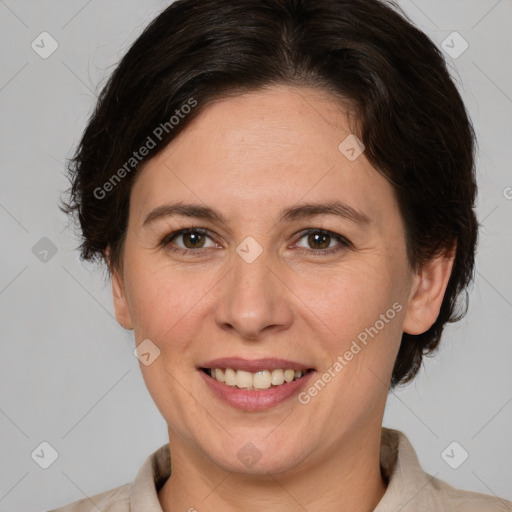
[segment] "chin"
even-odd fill
[[[291,472],[299,466],[307,456],[308,451],[303,442],[291,443],[281,438],[274,438],[271,442],[265,438],[267,434],[251,436],[247,435],[231,438],[223,444],[215,443],[222,449],[213,451],[207,448],[206,452],[213,463],[224,470],[230,472],[255,476],[259,475],[268,477],[268,473],[277,474]]]

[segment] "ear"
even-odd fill
[[[112,266],[110,259],[110,247],[108,247],[105,252],[105,257],[110,271],[112,288],[113,300],[114,308],[117,321],[124,329],[133,329],[133,325],[126,297],[124,278],[123,274]]]
[[[409,334],[418,335],[427,331],[437,320],[452,269],[456,251],[456,245],[454,245],[448,254],[442,254],[433,258],[425,263],[419,272],[415,274],[403,325],[403,331]]]

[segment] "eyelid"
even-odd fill
[[[323,228],[308,228],[296,234],[295,237],[298,240],[309,234],[314,233],[318,233],[322,234],[327,235],[340,241],[348,245],[351,245],[351,242],[347,238],[340,234]]]
[[[205,236],[209,238],[217,244],[217,242],[213,238],[218,236],[210,230],[206,228],[194,227],[187,227],[189,228],[184,228],[173,231],[164,236],[159,245],[165,246],[169,244],[176,238],[182,235],[189,233],[197,233]],[[177,248],[189,251],[193,251],[198,252],[204,248],[194,249],[189,249]]]
[[[311,249],[300,247],[297,248],[298,251],[309,255],[320,257],[330,255],[336,255],[344,249],[354,248],[354,247],[351,241],[342,235],[332,231],[321,228],[309,228],[302,231],[296,235],[294,245],[305,236],[314,233],[319,233],[331,237],[339,242],[336,246],[324,249]]]

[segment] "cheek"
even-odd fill
[[[161,414],[168,419],[172,413],[172,423],[177,425],[182,423],[186,415],[184,409],[190,405],[190,398],[181,384],[189,379],[195,370],[195,362],[193,358],[194,341],[197,337],[201,320],[199,316],[205,303],[204,298],[211,286],[196,273],[195,277],[185,272],[168,267],[152,267],[148,259],[141,259],[138,265],[133,265],[131,269],[130,287],[131,309],[134,320],[134,334],[138,344],[147,338],[158,348],[158,356],[148,365],[140,364],[141,372],[147,388]]]
[[[309,307],[302,310],[309,315],[314,324],[311,329],[318,332],[319,347],[322,353],[323,371],[335,375],[330,391],[322,395],[327,404],[335,401],[339,406],[335,414],[359,416],[361,408],[370,411],[387,388],[385,384],[390,378],[400,343],[402,319],[405,310],[400,292],[400,279],[391,266],[384,265],[384,260],[375,258],[374,263],[346,265],[324,281],[317,281],[324,293],[311,293],[316,289],[313,282],[304,281],[303,286],[298,293]]]
[[[400,299],[398,286],[392,275],[391,270],[382,265],[367,263],[363,264],[354,262],[320,274],[297,278],[294,284],[297,296],[301,298],[305,312],[309,311],[308,316],[315,317],[319,329],[327,335],[326,339],[332,339],[334,344],[351,340],[367,327],[372,326],[392,305],[396,301]]]
[[[153,264],[150,258],[142,256],[133,259],[130,271],[129,290],[131,315],[133,319],[135,336],[138,341],[149,337],[162,351],[181,350],[192,340],[200,321],[199,316],[207,300],[208,293],[216,283],[214,277],[193,269],[186,270],[176,268],[171,265]]]

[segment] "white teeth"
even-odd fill
[[[236,373],[236,386],[239,388],[248,388],[252,386],[253,382],[253,378],[251,373],[246,371],[238,370]]]
[[[226,369],[225,372],[225,384],[229,385],[230,386],[235,386],[236,384],[237,379],[236,372],[232,369]]]
[[[252,377],[253,383],[253,387],[256,389],[267,389],[271,387],[272,381],[271,374],[269,370],[264,370],[255,373]]]
[[[290,369],[288,369],[284,371],[284,379],[286,383],[290,382],[294,380],[295,373],[294,370]]]
[[[242,370],[236,370],[229,368],[224,370],[219,368],[211,368],[210,373],[211,377],[220,382],[232,387],[237,387],[241,389],[259,389],[261,390],[268,389],[272,386],[277,386],[291,382],[300,378],[306,373],[305,371],[289,369],[262,370],[254,373]]]
[[[275,385],[280,385],[284,383],[284,371],[280,369],[276,369],[272,371],[272,384]]]

